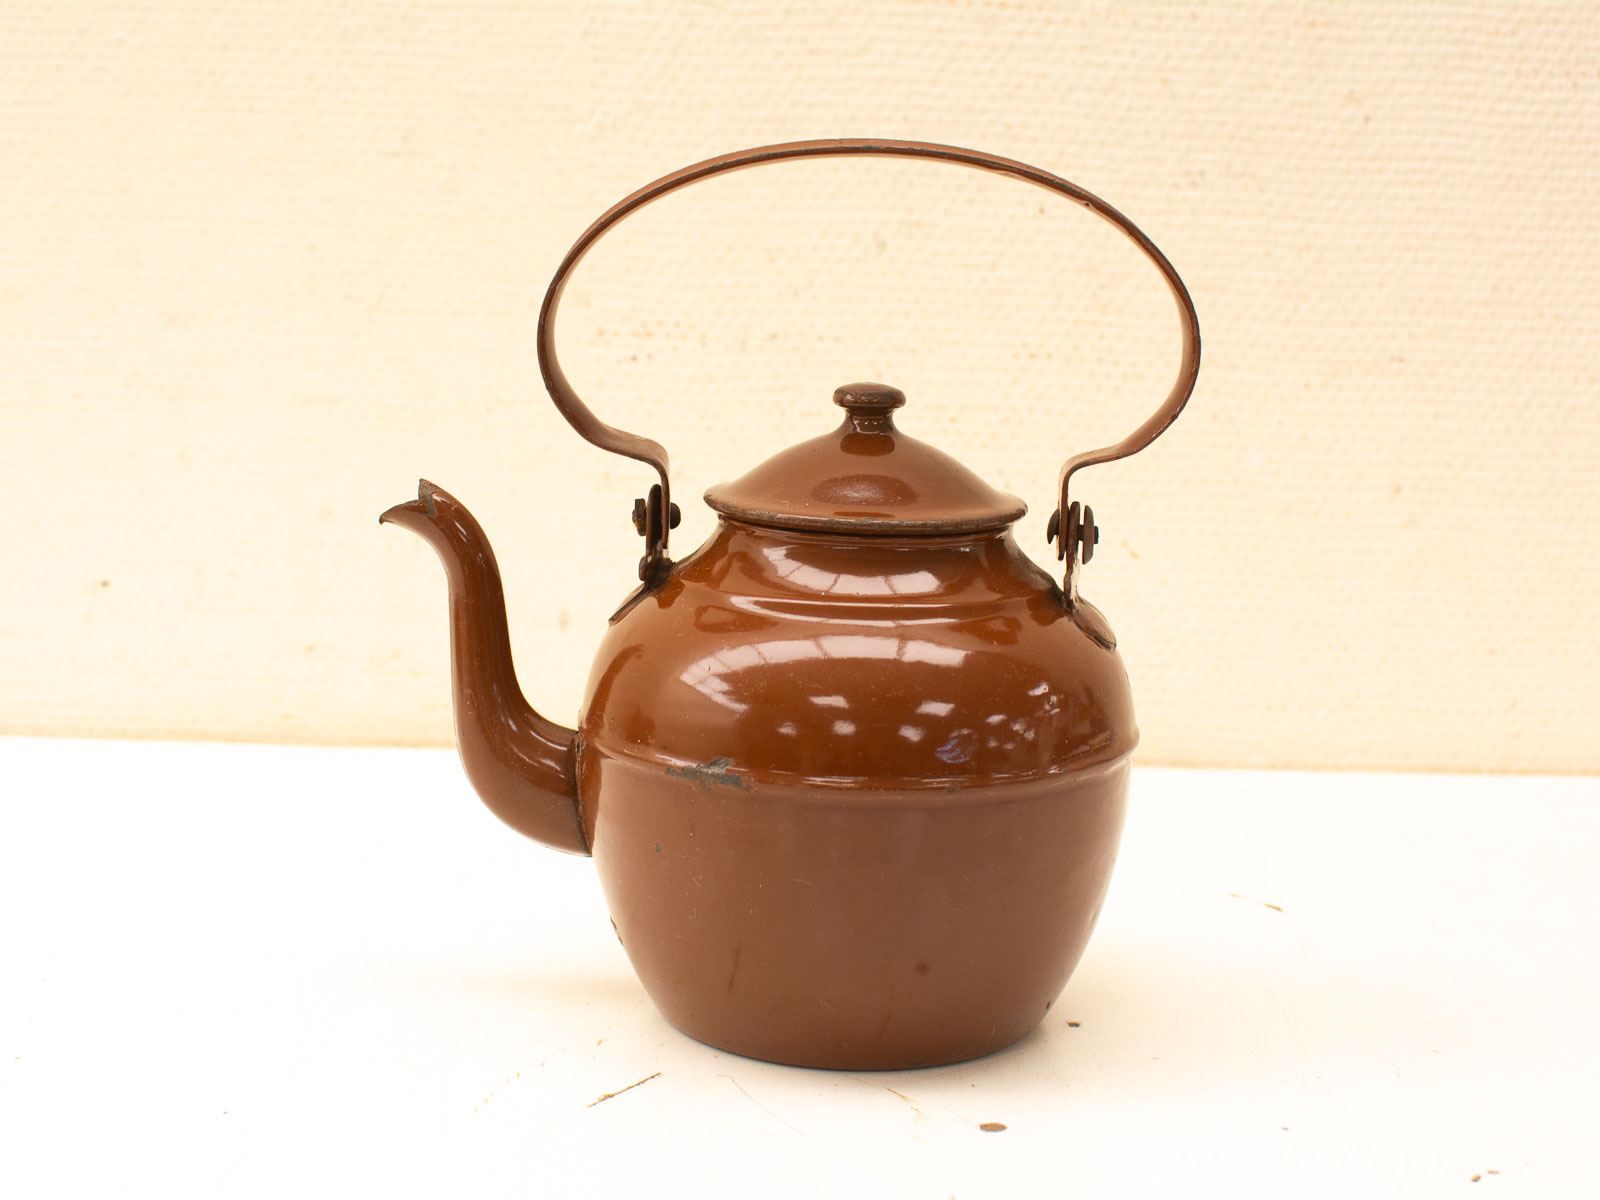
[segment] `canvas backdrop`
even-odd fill
[[[1538,771],[1600,770],[1600,7],[1586,5],[1111,3],[75,4],[0,5],[0,617],[0,732],[435,745],[450,740],[445,580],[422,541],[375,521],[426,475],[472,506],[501,555],[523,688],[545,714],[571,724],[605,619],[632,587],[640,547],[627,518],[649,470],[588,447],[544,398],[533,351],[537,303],[562,253],[594,216],[637,185],[696,159],[761,143],[831,135],[911,138],[978,147],[1065,174],[1130,214],[1167,253],[1194,292],[1206,343],[1200,383],[1188,413],[1147,453],[1077,477],[1104,530],[1082,588],[1118,630],[1144,733],[1141,762]],[[714,181],[661,201],[600,245],[569,290],[560,333],[568,373],[602,418],[665,443],[685,517],[673,545],[684,554],[712,528],[700,491],[835,423],[834,386],[877,378],[906,390],[902,425],[1030,502],[1020,541],[1054,571],[1042,533],[1061,459],[1129,431],[1163,396],[1177,364],[1176,319],[1157,275],[1114,231],[1042,190],[946,165],[865,160],[777,166]]]

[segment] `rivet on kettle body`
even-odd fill
[[[651,466],[657,477],[630,515],[645,545],[637,587],[614,616],[595,658],[576,730],[545,720],[527,704],[514,676],[499,569],[482,529],[458,500],[429,482],[380,519],[415,530],[438,550],[449,580],[458,742],[469,779],[491,809],[515,829],[562,850],[593,855],[617,934],[653,1001],[679,1030],[712,1046],[775,1062],[843,1069],[892,1069],[957,1062],[999,1050],[1032,1030],[1062,990],[1086,944],[1107,889],[1124,816],[1130,757],[1138,738],[1126,676],[1105,618],[1078,595],[1078,577],[1100,537],[1092,510],[1068,493],[1076,471],[1142,450],[1178,416],[1195,384],[1200,343],[1192,302],[1169,262],[1129,220],[1099,199],[1049,172],[977,151],[902,141],[842,140],[767,146],[696,163],[637,190],[602,215],[567,253],[546,293],[536,334],[541,372],[555,406],[588,442]],[[661,444],[600,422],[573,390],[555,356],[555,314],[571,272],[610,226],[654,199],[707,177],[781,160],[845,156],[909,157],[969,166],[1032,183],[1080,204],[1132,238],[1168,282],[1183,322],[1179,377],[1156,413],[1120,442],[1068,458],[1057,479],[1047,535],[1067,569],[1060,587],[1017,547],[1012,528],[1027,506],[899,427],[907,396],[885,383],[846,384],[833,394],[843,422],[705,492],[718,523],[706,543],[676,563],[667,552],[680,517]]]

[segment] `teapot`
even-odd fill
[[[1076,471],[1142,450],[1175,420],[1195,386],[1201,345],[1192,299],[1167,258],[1123,214],[1071,182],[1020,162],[957,147],[892,140],[822,140],[761,147],[706,160],[663,177],[618,202],[586,230],[562,261],[540,307],[537,340],[542,378],[559,412],[592,445],[651,465],[658,479],[632,511],[644,548],[637,587],[611,618],[594,663],[575,730],[543,718],[525,701],[514,674],[500,573],[484,531],[460,501],[430,482],[379,519],[415,531],[436,548],[448,575],[456,732],[467,777],[489,808],[515,830],[558,849],[594,858],[615,932],[648,994],[672,1026],[700,1042],[755,1059],[827,1069],[897,1069],[955,1063],[1006,1048],[1036,1027],[1063,990],[1088,940],[1106,894],[1124,819],[1131,754],[1138,740],[1129,685],[1109,623],[1077,590],[1100,535],[1092,509],[1067,494]],[[1158,411],[1119,443],[1073,456],[1061,469],[1048,537],[1066,568],[1060,585],[1018,547],[1011,528],[1027,506],[894,424],[906,396],[883,383],[851,383],[833,393],[843,422],[704,493],[718,523],[705,544],[676,562],[667,553],[678,514],[661,445],[600,422],[572,388],[555,355],[555,313],[572,270],[610,226],[654,199],[702,179],[779,160],[857,155],[914,158],[963,165],[1029,182],[1072,200],[1124,232],[1161,273],[1178,305],[1183,343],[1178,378]]]

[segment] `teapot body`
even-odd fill
[[[1060,993],[1088,939],[1107,888],[1123,820],[1130,754],[1137,739],[1127,681],[1116,651],[1077,622],[1060,589],[1019,551],[1008,529],[963,537],[871,538],[804,534],[722,520],[710,541],[611,625],[592,674],[575,750],[581,817],[618,936],[652,999],[676,1027],[703,1042],[751,1057],[815,1067],[893,1069],[960,1061],[1002,1048],[1033,1029]]]
[[[1135,727],[1128,684],[1108,624],[1077,590],[1100,536],[1092,508],[1071,496],[1076,472],[1137,454],[1173,423],[1195,387],[1201,346],[1193,302],[1170,262],[1132,222],[1101,199],[1052,173],[978,150],[899,140],[838,139],[759,147],[691,164],[631,193],[591,223],[562,260],[540,306],[536,345],[542,379],[556,409],[593,446],[652,467],[657,480],[633,503],[633,528],[645,540],[638,589],[611,622],[592,671],[578,729],[547,720],[527,703],[513,669],[502,582],[487,536],[462,503],[429,481],[379,519],[414,531],[435,547],[448,575],[457,739],[468,778],[489,808],[514,829],[554,848],[595,858],[615,929],[648,992],[671,1023],[700,1041],[751,1057],[816,1067],[887,1070],[962,1061],[1003,1048],[1035,1028],[1067,982],[1099,915],[1121,835]],[[572,272],[607,229],[655,199],[706,178],[779,161],[846,156],[918,159],[978,169],[1052,191],[1118,228],[1159,271],[1177,304],[1182,344],[1178,375],[1161,406],[1122,440],[1066,458],[1057,477],[1047,535],[1065,569],[1060,587],[1017,548],[1011,530],[1027,505],[989,486],[954,458],[895,429],[904,393],[881,383],[846,384],[833,397],[846,414],[837,429],[792,446],[704,496],[720,520],[708,543],[679,563],[667,551],[678,518],[665,446],[602,421],[577,394],[556,357],[555,314]],[[991,421],[1008,420],[1004,382],[995,383]]]

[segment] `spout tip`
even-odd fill
[[[405,520],[402,514],[415,514],[430,518],[436,516],[436,498],[444,492],[426,479],[419,479],[417,499],[386,509],[378,518],[380,524],[389,523],[405,524]]]

